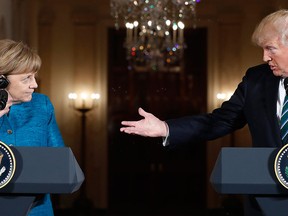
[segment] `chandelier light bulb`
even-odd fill
[[[133,29],[133,23],[127,22],[126,24],[126,28],[129,29]]]
[[[169,20],[165,20],[167,21],[165,22],[167,26],[170,26],[171,25],[171,21],[168,19]]]
[[[138,21],[134,21],[133,23],[134,27],[138,27],[139,23]]]
[[[175,29],[176,31],[178,27],[176,23],[173,23],[172,29],[175,31]]]
[[[184,29],[185,27],[184,23],[181,21],[178,22],[178,26],[180,29]]]

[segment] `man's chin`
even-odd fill
[[[276,76],[283,76],[283,71],[277,70],[273,70],[273,74]]]

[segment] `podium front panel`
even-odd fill
[[[274,172],[274,161],[277,154],[277,148],[247,148],[225,147],[227,148],[222,148],[215,165],[211,175],[210,180],[213,186],[218,193],[229,194],[288,194],[288,190],[283,187],[278,181]]]
[[[84,180],[84,175],[77,162],[70,148],[68,147],[11,147],[16,159],[16,170],[12,179],[5,187],[0,189],[0,193],[25,193],[29,194],[46,193],[53,193],[58,194],[67,193],[71,193],[78,190]]]

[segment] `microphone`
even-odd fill
[[[286,95],[288,95],[288,78],[285,78],[284,81],[284,88],[286,92]]]

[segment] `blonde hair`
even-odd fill
[[[41,66],[41,60],[38,54],[32,49],[22,42],[18,42],[8,39],[2,39],[4,40],[0,40],[0,74],[4,75],[17,74],[30,73],[30,72],[34,73],[38,72]]]
[[[263,19],[262,20],[258,25],[255,30],[252,36],[252,42],[260,46],[262,45],[273,38],[278,37],[282,43],[283,45],[287,45],[288,47],[288,10],[284,9],[282,9],[270,14]]]

